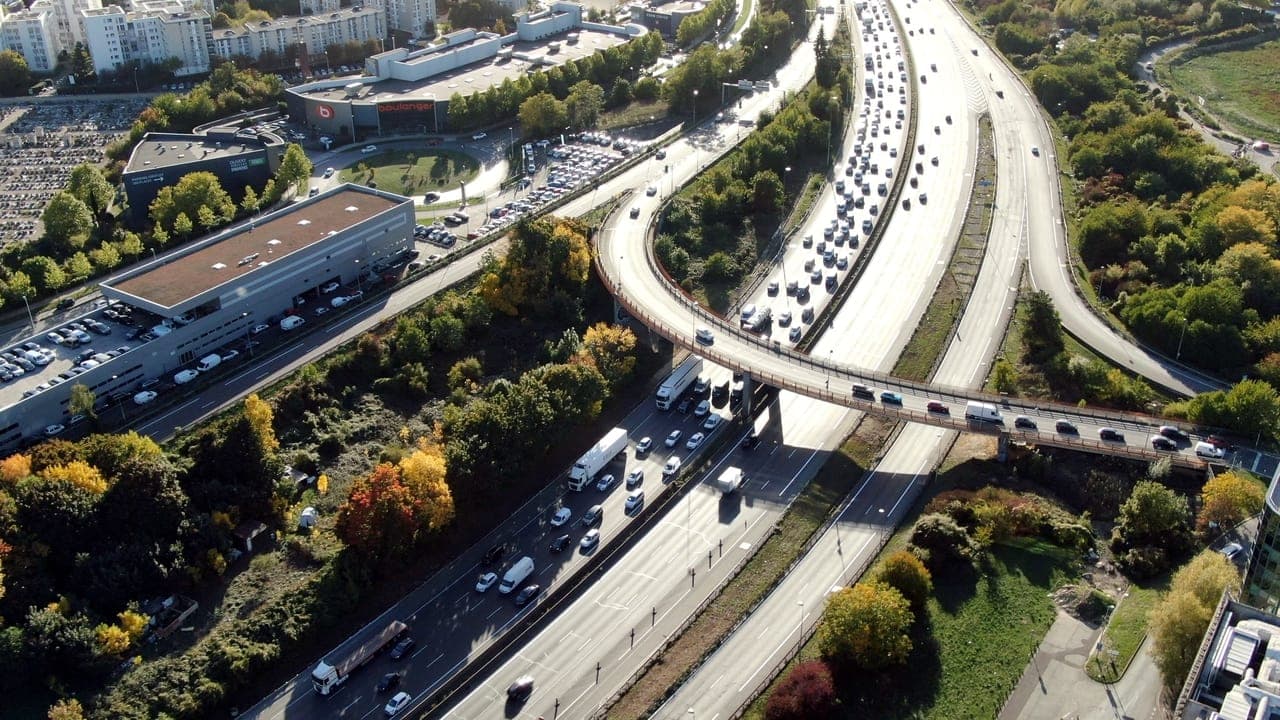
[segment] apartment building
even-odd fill
[[[382,0],[385,4],[385,9],[388,26],[392,29],[410,33],[414,37],[422,36],[427,25],[436,23],[437,9],[436,0]]]
[[[322,14],[284,17],[234,28],[219,29],[212,33],[212,53],[218,57],[229,59],[235,56],[243,56],[256,59],[268,51],[284,56],[287,49],[305,45],[308,55],[315,56],[322,55],[329,46],[352,42],[362,42],[381,39],[387,36],[387,16],[382,8],[370,5],[340,9]]]
[[[40,0],[29,8],[0,17],[0,49],[13,50],[24,57],[28,66],[33,72],[42,73],[51,72],[56,65],[58,53],[64,48],[59,39],[56,15],[50,0]]]
[[[179,64],[174,74],[180,76],[204,73],[211,69],[208,38],[211,31],[211,20],[203,2],[188,4],[175,0],[148,0],[135,3],[131,12],[117,5],[80,11],[85,40],[97,72],[112,72],[137,62],[159,64],[175,58]]]

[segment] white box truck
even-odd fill
[[[1003,423],[1002,417],[997,407],[993,404],[974,401],[969,401],[966,405],[965,417],[968,420],[1001,424]]]
[[[741,485],[745,478],[742,469],[735,467],[729,467],[722,472],[717,479],[716,484],[722,494],[727,495],[736,491]]]
[[[589,483],[594,481],[595,475],[617,456],[626,449],[628,442],[628,437],[625,429],[615,427],[583,455],[578,460],[571,469],[569,475],[569,488],[575,491],[580,491]]]
[[[509,594],[524,583],[532,574],[535,568],[534,562],[529,556],[523,556],[505,573],[498,588],[500,594]]]
[[[656,392],[656,405],[659,410],[669,410],[684,391],[697,380],[703,366],[703,357],[695,355],[691,355],[682,362],[661,385]]]
[[[396,619],[384,627],[377,634],[367,637],[362,637],[345,644],[320,661],[312,673],[313,687],[318,695],[328,696],[347,680],[350,673],[367,664],[389,646],[401,638],[408,629],[407,625]]]

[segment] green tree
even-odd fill
[[[32,608],[26,618],[27,655],[42,674],[50,674],[75,685],[81,685],[104,669],[97,661],[96,638],[92,626],[83,614],[65,615],[56,607],[39,609]]]
[[[1280,421],[1280,397],[1274,387],[1264,381],[1250,379],[1241,381],[1227,391],[1213,391],[1202,393],[1188,400],[1184,406],[1187,418],[1201,424],[1231,428],[1247,436],[1261,433],[1273,438]]]
[[[190,217],[185,212],[181,212],[174,218],[173,227],[174,233],[181,238],[185,239],[190,236],[194,229],[194,225]],[[210,212],[206,206],[200,206],[205,210]]]
[[[77,383],[71,386],[70,398],[68,402],[68,411],[74,415],[78,414],[83,415],[92,419],[96,419],[95,407],[96,401],[96,396],[90,388],[82,383]]]
[[[244,195],[240,205],[242,210],[246,213],[253,213],[258,210],[260,203],[259,197],[251,185],[246,185]]]
[[[532,96],[524,101],[520,106],[518,113],[518,118],[527,136],[546,136],[559,131],[566,126],[568,119],[568,112],[565,104],[558,100],[550,93],[544,92]]]
[[[1049,295],[1043,291],[1035,291],[1026,299],[1027,319],[1023,338],[1027,362],[1043,363],[1064,350],[1065,345],[1061,328],[1060,318]]]
[[[567,119],[570,126],[577,129],[582,129],[594,127],[604,106],[604,92],[601,87],[587,80],[583,80],[573,85],[564,103]]]
[[[755,210],[759,213],[770,214],[777,213],[782,206],[785,198],[785,189],[781,180],[773,170],[763,170],[756,173],[751,182],[752,190],[752,200]]]
[[[39,293],[46,293],[58,290],[66,285],[66,275],[58,263],[51,258],[41,255],[28,258],[22,262],[22,271],[30,280]],[[13,287],[15,278],[11,277],[9,286]]]
[[[51,247],[63,254],[83,247],[85,238],[94,228],[94,219],[89,207],[72,193],[64,190],[55,193],[46,206],[41,216],[41,220],[44,226],[44,237]]]
[[[478,358],[471,356],[459,360],[453,364],[448,373],[448,380],[449,388],[454,391],[461,390],[467,392],[471,392],[476,388],[483,377],[483,368]]]
[[[993,382],[998,392],[1009,394],[1017,393],[1019,373],[1015,365],[1005,358],[1001,357],[996,362],[993,368]]]
[[[71,54],[72,68],[72,73],[75,77],[77,82],[82,84],[92,82],[95,78],[95,74],[92,58],[86,46],[82,42],[77,42],[74,47]]]
[[[76,284],[90,277],[94,273],[93,265],[86,254],[82,252],[77,252],[65,261],[64,268],[70,284]]]
[[[90,211],[94,217],[101,218],[108,209],[115,193],[112,187],[107,181],[98,167],[94,165],[82,164],[73,169],[69,177],[67,191],[80,200]]]
[[[201,205],[197,211],[197,219],[202,229],[207,232],[211,231],[220,224],[220,219],[209,206]]]
[[[0,95],[9,96],[22,95],[26,94],[31,84],[31,73],[25,58],[18,52],[7,49],[0,52]]]
[[[819,632],[819,646],[824,657],[828,662],[868,670],[876,670],[905,662],[912,646],[909,633],[914,617],[908,602],[897,589],[874,581],[858,583],[850,588],[845,588],[829,595]]]
[[[208,206],[221,221],[228,221],[234,218],[236,206],[228,193],[222,187],[216,175],[205,171],[198,171],[183,176],[175,185],[162,188],[150,206],[150,216],[156,226],[173,227],[175,219],[181,214],[185,214],[188,220],[199,217],[199,207]]]
[[[117,244],[107,243],[88,252],[88,258],[96,272],[104,272],[109,271],[119,266],[122,260]]]
[[[289,189],[298,191],[309,178],[314,170],[313,165],[303,149],[297,143],[290,143],[284,153],[279,167],[275,175],[276,186],[283,192]]]

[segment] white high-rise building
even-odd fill
[[[427,24],[436,22],[437,12],[436,0],[384,0],[388,26],[392,29],[410,33],[414,37],[421,37]]]
[[[300,7],[299,11],[301,15],[315,15],[337,11],[341,8],[340,0],[299,0]]]
[[[59,52],[64,48],[59,38],[56,14],[48,0],[39,0],[32,7],[0,17],[0,48],[12,50],[23,56],[30,70],[41,73],[50,72],[55,68]]]
[[[266,50],[283,56],[289,48],[305,45],[307,53],[313,57],[323,54],[328,46],[382,39],[387,35],[386,14],[380,7],[369,5],[336,10],[324,14],[284,17],[273,20],[213,31],[212,52],[216,56],[228,59],[238,55],[256,59]]]
[[[208,72],[210,68],[209,37],[211,30],[210,16],[200,1],[191,5],[174,0],[153,0],[135,3],[131,13],[115,5],[93,10],[81,10],[81,15],[86,44],[92,57],[96,72],[111,72],[136,62],[159,64],[175,58],[179,64],[174,73],[179,76]]]

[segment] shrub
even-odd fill
[[[769,697],[765,711],[766,720],[820,720],[834,716],[836,697],[831,671],[821,659],[797,664]]]

